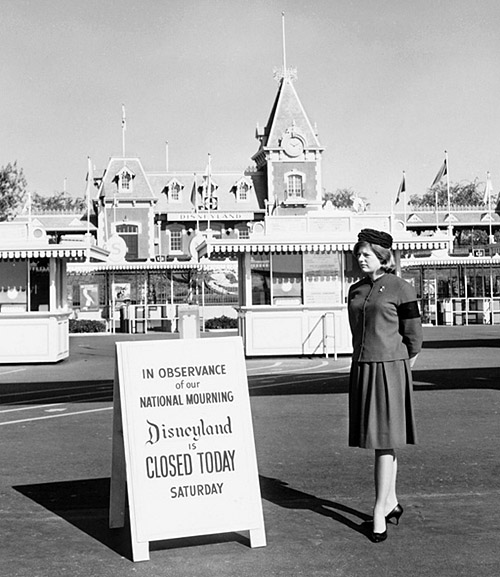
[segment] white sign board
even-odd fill
[[[265,545],[265,535],[249,398],[242,343],[239,337],[210,339],[190,339],[170,341],[117,342],[117,377],[114,422],[112,483],[110,511],[110,526],[115,527],[124,525],[125,479],[128,491],[133,561],[149,559],[149,542],[189,536],[248,530],[252,547]]]

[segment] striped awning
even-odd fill
[[[113,272],[126,271],[124,272],[141,271],[146,272],[151,271],[174,270],[180,270],[197,269],[205,263],[190,261],[181,261],[153,262],[149,261],[147,262],[100,263],[77,263],[68,265],[68,272],[78,274],[83,274],[95,272],[104,272],[106,271]]]
[[[466,266],[485,265],[500,266],[500,256],[496,255],[492,257],[478,257],[470,255],[472,256],[456,257],[445,257],[409,258],[401,259],[401,266],[404,268],[410,267],[427,266],[425,267],[439,266],[443,267],[461,265]]]
[[[99,247],[93,246],[88,247],[82,246],[75,247],[75,246],[48,245],[41,248],[0,248],[0,260],[15,260],[31,258],[62,258],[70,260],[84,260],[88,258],[101,261],[107,257],[108,253]]]
[[[255,253],[271,252],[274,253],[280,252],[289,253],[293,252],[312,253],[324,253],[342,251],[351,251],[357,241],[321,242],[310,241],[300,242],[257,242],[253,240],[228,241],[212,240],[207,243],[202,243],[199,248],[200,253],[214,255],[220,254]],[[392,247],[397,250],[427,250],[447,248],[448,242],[444,240],[429,239],[424,240],[420,239],[400,241],[395,240]]]

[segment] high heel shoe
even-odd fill
[[[373,530],[374,526],[373,524],[373,520],[363,522],[363,527],[365,528],[366,534],[371,541],[375,543],[379,543],[385,541],[387,538],[387,528],[383,533],[378,533]]]
[[[377,543],[384,542],[387,538],[387,530],[383,531],[385,532],[380,533],[372,532],[371,534],[371,538],[372,542]]]
[[[398,503],[391,512],[388,513],[385,518],[387,522],[391,522],[392,519],[394,519],[394,523],[397,525],[399,524],[399,520],[402,515],[404,511],[402,506]]]

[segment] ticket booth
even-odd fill
[[[249,239],[230,240],[209,238],[199,248],[200,255],[211,259],[237,257],[239,264],[239,332],[243,338],[246,356],[287,355],[334,355],[352,352],[347,310],[348,288],[362,276],[352,255],[352,249],[357,240],[357,233],[364,228],[374,228],[391,232],[394,238],[394,252],[398,263],[403,250],[447,247],[447,237],[417,238],[406,232],[403,223],[393,222],[391,215],[359,214],[348,212],[318,212],[305,215],[283,216],[267,216],[264,222],[255,223]]]
[[[107,252],[83,241],[51,244],[43,228],[34,227],[28,222],[0,224],[0,364],[11,363],[33,363],[56,362],[67,357],[69,353],[69,339],[68,320],[70,313],[67,306],[66,261],[105,260]]]

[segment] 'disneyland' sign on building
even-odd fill
[[[112,487],[110,526],[122,526],[126,479],[129,501],[133,560],[149,559],[149,541],[242,530],[249,530],[252,547],[266,545],[247,382],[241,338],[236,337],[205,340],[126,342],[117,343],[117,376],[114,423]]]

